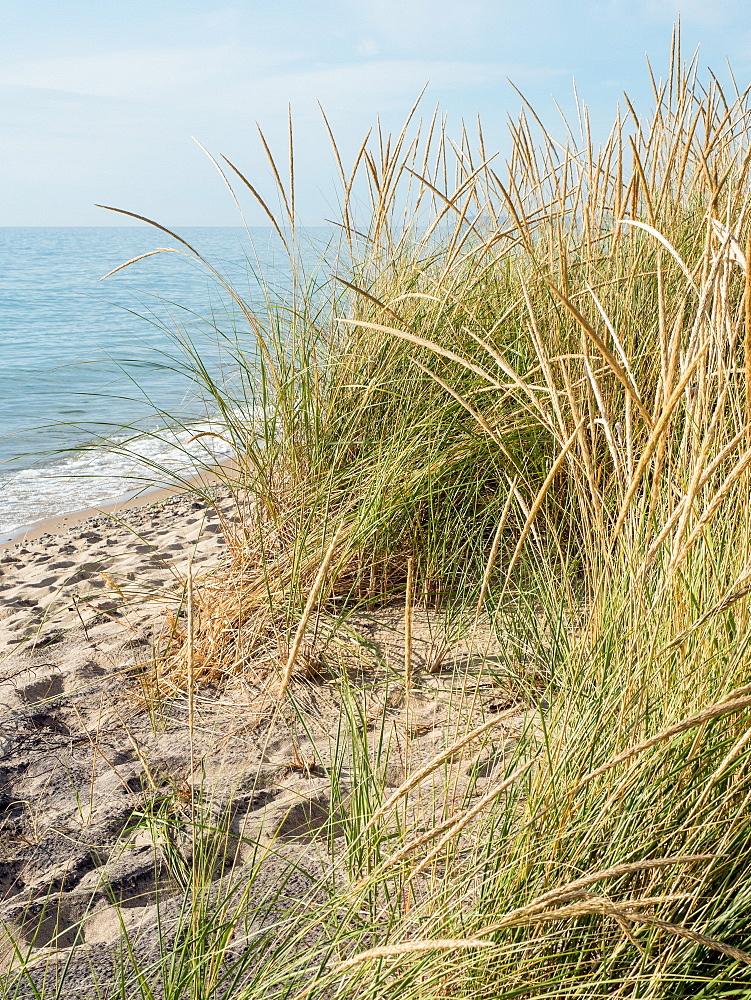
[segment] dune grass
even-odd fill
[[[448,623],[494,628],[502,654],[483,668],[527,703],[525,726],[495,780],[457,804],[446,787],[433,828],[395,820],[415,784],[387,790],[355,696],[341,675],[342,746],[357,758],[355,794],[341,794],[347,836],[331,837],[333,875],[321,877],[328,890],[277,934],[249,939],[243,960],[254,975],[235,987],[205,977],[205,952],[169,997],[477,998],[728,997],[751,995],[751,830],[750,625],[751,309],[749,92],[726,91],[683,59],[676,35],[668,79],[654,82],[654,111],[643,119],[628,104],[601,147],[590,136],[586,111],[560,144],[527,107],[510,127],[512,147],[506,168],[486,154],[480,128],[452,143],[439,122],[410,120],[401,135],[366,139],[349,174],[342,167],[341,242],[330,281],[315,283],[298,270],[292,291],[262,317],[247,310],[248,334],[261,349],[251,356],[238,335],[232,393],[196,369],[241,456],[234,482],[244,519],[232,532],[230,560],[220,573],[196,583],[189,628],[178,619],[161,682],[184,686],[188,661],[192,681],[263,671],[294,704],[294,684],[355,611],[400,599],[443,610]],[[292,163],[275,171],[285,217],[274,223],[296,261]],[[479,759],[493,733],[490,727],[461,750]],[[250,186],[229,163],[221,168],[238,196]],[[431,765],[438,775],[460,750],[449,747]]]

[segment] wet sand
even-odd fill
[[[163,487],[143,489],[131,496],[116,499],[64,514],[38,520],[14,532],[9,540],[4,542],[0,541],[0,550],[33,541],[49,535],[59,535],[73,528],[78,524],[105,515],[117,519],[123,513],[137,509],[152,507],[166,499],[186,494],[194,490],[204,492],[222,484],[226,475],[230,475],[236,467],[236,461],[228,460],[213,468],[187,478],[183,481]]]

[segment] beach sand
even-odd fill
[[[42,648],[67,631],[105,614],[112,623],[119,619],[120,630],[133,631],[155,614],[148,601],[185,578],[189,561],[197,568],[217,562],[224,543],[220,520],[222,510],[230,512],[229,492],[216,487],[217,506],[210,506],[199,496],[160,489],[134,499],[39,522],[0,548],[0,658],[20,644]]]
[[[92,996],[93,980],[108,981],[124,927],[131,934],[144,961],[158,952],[157,906],[163,935],[178,923],[179,897],[167,853],[146,818],[161,804],[171,802],[171,823],[188,860],[196,802],[206,803],[216,829],[221,827],[226,861],[216,875],[218,888],[229,867],[237,878],[254,879],[248,905],[258,906],[287,877],[289,890],[268,911],[268,921],[279,923],[279,913],[314,906],[321,877],[331,866],[327,837],[350,779],[344,772],[331,782],[332,750],[342,715],[336,677],[295,678],[285,701],[276,702],[273,689],[238,676],[223,687],[197,690],[192,715],[185,695],[162,700],[144,693],[171,609],[184,591],[189,563],[198,577],[228,558],[222,527],[233,518],[230,491],[216,486],[211,506],[200,495],[158,495],[42,524],[0,551],[0,917],[8,929],[0,940],[0,960],[10,972],[19,965],[16,948],[29,959],[37,987],[69,960],[65,996]],[[371,738],[385,738],[394,751],[383,780],[392,788],[454,738],[457,730],[498,714],[499,725],[472,794],[479,794],[503,767],[505,741],[513,740],[526,710],[509,699],[500,685],[470,669],[474,650],[457,642],[439,672],[418,676],[437,644],[436,618],[416,608],[413,625],[416,683],[408,703],[398,682],[404,659],[403,607],[389,606],[351,623],[361,629],[372,669],[363,668],[350,683],[366,717],[376,720]],[[437,792],[432,775],[410,794],[410,816],[435,807]],[[447,775],[458,798],[470,779],[466,757]],[[30,985],[13,996],[33,996]]]

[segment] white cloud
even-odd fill
[[[443,60],[439,58],[389,59],[363,55],[356,61],[293,70],[291,54],[260,53],[248,47],[228,46],[219,48],[113,52],[79,58],[66,57],[0,66],[0,85],[149,104],[151,109],[179,105],[184,109],[214,107],[224,113],[233,110],[254,115],[267,112],[276,113],[290,102],[301,106],[318,102],[342,112],[361,111],[365,108],[386,110],[388,102],[410,102],[428,81],[433,95],[504,83],[507,76],[522,84],[532,80],[551,79],[559,74],[543,69],[531,70],[528,66],[477,60]],[[377,53],[378,45],[372,40],[365,43],[366,53]]]
[[[357,54],[366,58],[372,58],[378,56],[380,53],[380,48],[377,42],[371,38],[366,38],[355,45],[355,51]]]
[[[492,85],[505,86],[507,77],[523,83],[533,80],[548,79],[555,75],[548,70],[531,71],[524,67],[481,62],[425,60],[376,60],[365,63],[303,72],[278,74],[237,83],[232,92],[225,95],[225,100],[238,109],[251,113],[253,108],[266,111],[281,110],[290,102],[301,107],[320,101],[324,107],[334,108],[340,113],[386,110],[395,103],[406,110],[406,103],[415,99],[426,83],[430,84],[427,98],[429,102],[446,94]]]
[[[484,45],[502,17],[505,21],[512,16],[517,5],[505,0],[454,0],[450,3],[445,0],[340,0],[342,17],[359,21],[373,37],[380,39],[383,45],[396,53],[408,51],[425,55],[438,47],[445,51],[449,49],[458,54],[460,50]]]
[[[100,97],[129,98],[143,98],[158,94],[179,94],[186,88],[200,87],[224,75],[234,60],[234,51],[229,46],[203,49],[153,50],[110,52],[81,57],[63,57],[37,61],[7,62],[0,68],[0,84],[62,91]]]

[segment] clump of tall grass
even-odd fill
[[[393,828],[393,811],[413,790],[409,780],[388,799],[383,787],[360,809],[343,876],[333,881],[330,898],[271,949],[257,946],[257,974],[243,997],[689,997],[745,996],[751,987],[751,878],[749,874],[751,775],[749,654],[751,405],[750,126],[748,92],[726,92],[714,77],[702,85],[695,60],[684,63],[676,36],[668,78],[654,83],[654,111],[642,119],[629,103],[600,147],[592,140],[586,112],[561,144],[527,107],[511,125],[511,151],[505,170],[485,151],[481,129],[452,144],[437,119],[365,140],[348,174],[331,139],[342,179],[341,252],[329,282],[313,290],[299,271],[290,297],[263,317],[246,312],[260,349],[256,362],[238,352],[244,410],[212,384],[240,453],[238,495],[243,517],[232,536],[230,564],[196,587],[188,644],[193,678],[254,671],[266,653],[279,665],[282,689],[304,665],[303,647],[323,642],[347,611],[403,595],[409,573],[415,600],[452,607],[462,603],[489,617],[501,640],[507,675],[522,673],[514,650],[526,648],[541,699],[496,782],[465,804],[452,803],[449,788],[439,826]],[[296,257],[292,159],[287,183],[274,163],[285,220],[273,223]],[[184,667],[184,650],[172,646],[164,672],[176,678]],[[234,191],[253,187],[230,163],[221,166]],[[364,739],[353,709],[351,740]]]
[[[229,604],[225,615],[211,587],[201,614],[209,659],[217,669],[240,669],[268,629],[292,630],[333,536],[338,536],[321,597],[343,606],[379,601],[404,589],[407,558],[414,560],[416,594],[435,603],[459,593],[488,597],[519,588],[541,565],[553,567],[581,605],[602,589],[602,573],[625,559],[642,587],[689,564],[743,480],[746,465],[745,256],[747,189],[747,95],[727,98],[715,80],[702,91],[694,63],[684,67],[676,48],[668,81],[655,86],[655,112],[641,121],[629,104],[603,145],[595,149],[582,108],[579,137],[558,144],[528,108],[511,127],[512,147],[506,177],[484,147],[482,132],[452,144],[436,119],[363,144],[348,175],[332,140],[342,179],[341,244],[328,281],[315,289],[302,272],[295,247],[294,170],[290,146],[289,183],[271,159],[286,219],[277,221],[261,200],[290,254],[294,279],[291,295],[259,317],[227,286],[244,310],[259,356],[237,349],[241,404],[210,383],[241,456],[246,515],[233,544],[234,568],[219,589]],[[231,163],[221,167],[228,184],[260,195]]]

